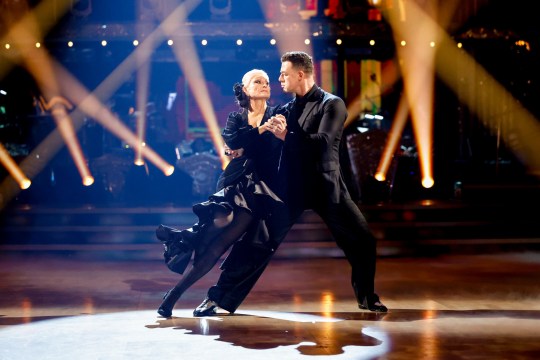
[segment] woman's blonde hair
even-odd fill
[[[245,86],[247,86],[250,82],[252,78],[258,75],[262,75],[269,83],[269,77],[267,73],[263,70],[257,69],[253,69],[245,73],[245,74],[242,79],[242,84]]]

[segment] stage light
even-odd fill
[[[7,95],[7,92],[4,90],[0,90],[0,94],[3,95]]]
[[[20,188],[23,190],[28,189],[31,185],[31,181],[29,179],[26,179],[22,180],[19,184]]]
[[[406,46],[406,44],[407,44],[405,40],[402,40],[400,43],[400,45],[403,46],[401,47]]]
[[[5,49],[9,50],[10,48],[10,44],[8,43],[5,44]]]
[[[311,43],[310,39],[305,39],[304,42],[305,45],[309,45]]]
[[[384,116],[377,114],[363,113],[360,115],[360,119],[375,120],[384,120]]]
[[[92,185],[94,182],[94,178],[91,176],[85,176],[83,179],[83,185],[88,186]]]
[[[370,40],[369,43],[372,47],[373,46],[375,45],[375,40]]]
[[[422,186],[425,188],[430,188],[434,185],[434,181],[433,178],[429,177],[426,177],[422,179]]]
[[[166,172],[164,172],[166,176],[169,176],[173,174],[174,172],[174,168],[175,170],[174,165],[173,167],[172,165],[168,167],[165,171]]]
[[[171,46],[174,44],[173,40],[171,39],[170,38],[167,42],[168,45]]]
[[[36,42],[35,46],[36,48],[40,48],[41,46],[42,45],[38,42]]]
[[[166,108],[167,111],[171,111],[173,108],[174,101],[175,101],[177,97],[177,93],[175,92],[170,92],[168,96]]]
[[[366,127],[359,126],[355,128],[361,133],[367,132],[369,129],[370,128]]]
[[[206,39],[203,39],[201,42],[202,45],[205,46],[209,43],[208,42]]]
[[[244,43],[243,42],[241,39],[238,39],[236,42],[237,45],[240,46]]]
[[[343,43],[341,39],[337,39],[336,42],[337,45],[342,45],[342,43]]]
[[[74,45],[75,44],[71,41],[68,41],[67,46],[69,47],[73,47]]]
[[[107,46],[107,41],[105,40],[103,40],[102,39],[101,44],[103,47]]]
[[[433,41],[430,42],[430,47],[433,47],[431,48],[435,47],[435,42]]]
[[[0,161],[19,185],[20,189],[25,189],[29,187],[31,183],[30,181],[22,171],[21,169],[11,156],[4,146],[0,142]]]
[[[271,39],[270,42],[271,45],[276,45],[276,39]]]
[[[139,45],[139,41],[138,40],[134,40],[133,43],[134,46],[138,46]]]

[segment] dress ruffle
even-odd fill
[[[226,186],[217,192],[209,196],[209,200],[193,206],[193,212],[199,217],[199,224],[203,224],[213,220],[216,214],[220,214],[227,215],[236,208],[241,208],[251,213],[256,217],[262,219],[266,219],[271,213],[274,203],[282,203],[282,201],[269,187],[264,181],[260,180],[255,172],[251,171],[247,171],[233,184]]]

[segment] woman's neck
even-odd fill
[[[251,100],[249,113],[253,115],[257,115],[264,114],[265,111],[267,106],[266,100]]]
[[[248,120],[249,124],[255,127],[259,126],[261,122],[267,107],[266,100],[252,100],[250,104],[250,108],[248,112]]]

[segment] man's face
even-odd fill
[[[282,62],[280,72],[279,81],[284,92],[290,93],[294,93],[297,89],[301,78],[301,72],[293,68],[291,61],[286,61]]]

